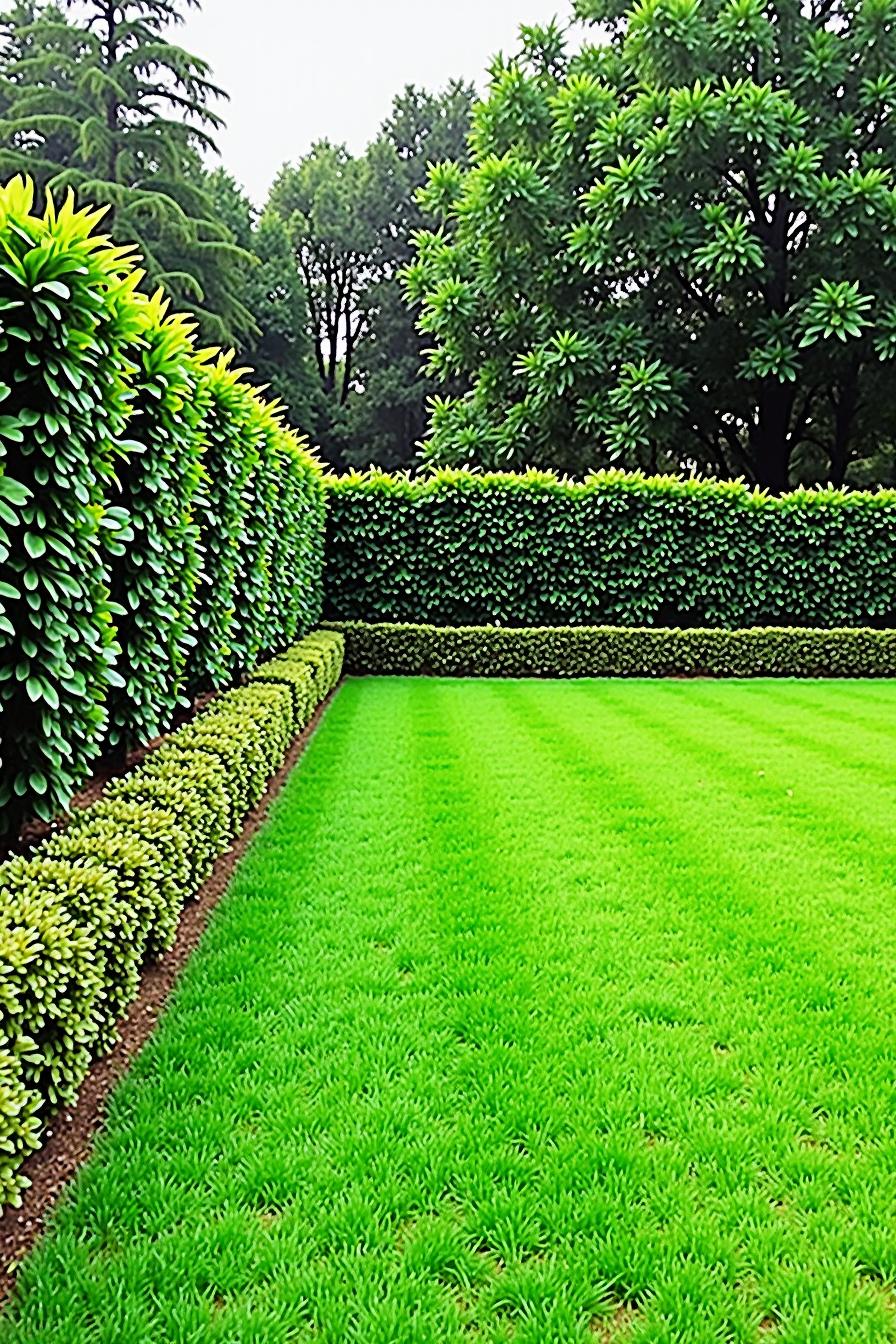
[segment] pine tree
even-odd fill
[[[199,0],[64,0],[64,8],[24,2],[0,18],[0,177],[24,171],[55,192],[73,186],[81,199],[110,207],[109,226],[118,241],[138,244],[151,282],[164,285],[176,302],[196,312],[206,338],[229,344],[253,329],[252,317],[240,298],[240,254],[225,224],[218,220],[202,166],[202,154],[215,149],[214,134],[223,123],[211,104],[225,95],[211,80],[208,64],[168,41],[169,30],[183,21],[183,7],[195,7]]]

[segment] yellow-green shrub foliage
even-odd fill
[[[52,1105],[71,1100],[85,1072],[101,1030],[104,960],[96,932],[115,899],[115,888],[98,869],[57,861],[50,855],[32,860],[14,859],[0,867],[0,1048],[21,1061],[24,1082]]]
[[[74,814],[67,828],[42,844],[32,859],[17,858],[0,865],[0,1205],[17,1200],[22,1182],[18,1168],[39,1142],[41,1129],[55,1107],[73,1098],[93,1059],[114,1041],[116,1025],[137,991],[141,965],[171,945],[182,905],[197,894],[202,881],[280,765],[295,731],[294,703],[289,685],[259,681],[222,695],[96,803]],[[284,661],[292,668],[307,669],[305,684],[313,688],[308,717],[340,673],[344,644],[341,633],[318,633],[289,651]]]
[[[141,769],[109,785],[105,795],[108,802],[118,801],[147,804],[152,809],[171,813],[176,818],[186,845],[186,858],[189,865],[189,885],[197,889],[208,875],[216,857],[225,849],[229,838],[227,802],[221,770],[204,758],[175,774],[159,772],[154,753]]]

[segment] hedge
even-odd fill
[[[192,617],[201,570],[200,533],[195,513],[200,489],[205,479],[203,427],[208,408],[203,376],[193,357],[192,324],[180,315],[170,313],[161,293],[146,301],[141,310],[145,322],[133,352],[134,366],[128,451],[117,462],[118,503],[127,510],[130,540],[109,547],[115,551],[109,563],[112,601],[117,605],[116,636],[120,654],[117,665],[122,679],[107,691],[108,745],[126,750],[151,739],[169,725],[180,701],[188,653],[193,644]]]
[[[423,675],[513,677],[664,677],[675,676],[820,678],[825,677],[896,677],[896,630],[846,629],[754,628],[736,631],[715,629],[632,629],[616,627],[568,627],[533,629],[489,627],[442,627],[408,624],[369,624],[349,622],[334,627],[345,636],[345,671],[359,675]]]
[[[106,698],[117,654],[110,603],[107,544],[114,530],[122,531],[126,519],[103,504],[113,494],[116,447],[124,433],[128,409],[129,347],[138,336],[143,319],[132,299],[134,277],[126,255],[94,234],[98,212],[76,211],[70,202],[34,214],[32,187],[19,178],[0,191],[0,475],[4,536],[0,535],[0,598],[4,605],[0,635],[0,717],[16,731],[5,731],[0,751],[0,830],[34,811],[51,816],[88,774],[103,740]]]
[[[739,484],[603,472],[577,484],[546,473],[478,475],[456,470],[416,479],[373,472],[328,479],[325,616],[330,621],[422,622],[436,625],[698,627],[794,626],[811,628],[896,626],[896,491],[869,493],[824,489],[773,497]]]
[[[325,502],[321,469],[302,441],[284,425],[278,405],[264,401],[227,354],[195,349],[190,319],[169,312],[163,294],[141,294],[135,256],[96,232],[102,212],[77,209],[72,198],[37,209],[31,184],[17,178],[0,190],[0,628],[0,836],[15,834],[28,816],[50,819],[65,808],[103,751],[124,752],[165,732],[194,695],[233,686],[258,661],[287,647],[316,624],[321,613]]]
[[[291,648],[268,680],[258,680],[218,697],[194,721],[175,732],[129,776],[113,784],[100,801],[73,814],[66,829],[43,843],[31,858],[13,858],[0,866],[0,1205],[20,1200],[22,1160],[36,1148],[52,1111],[73,1099],[92,1061],[113,1043],[119,1019],[136,994],[142,965],[172,945],[183,903],[195,896],[217,856],[223,853],[280,765],[288,745],[339,679],[345,642],[339,633],[321,632]],[[303,687],[311,689],[298,704],[292,689],[304,672]]]

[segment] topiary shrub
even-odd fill
[[[53,1105],[71,1101],[90,1063],[102,1027],[103,959],[95,931],[115,897],[114,887],[97,869],[58,860],[49,853],[32,860],[14,859],[0,867],[0,1048],[20,1061],[24,1084]]]
[[[41,1125],[39,1115],[41,1100],[38,1093],[26,1086],[22,1074],[21,1061],[7,1050],[0,1049],[0,1208],[10,1204],[15,1207],[21,1204],[21,1193],[24,1183],[19,1171],[20,1164],[29,1154],[40,1146]]]
[[[291,699],[290,729],[293,735],[301,731],[309,722],[318,701],[317,686],[312,667],[307,662],[294,662],[284,656],[261,665],[250,677],[250,685],[270,684],[287,688]]]
[[[229,813],[221,769],[204,753],[196,753],[193,760],[188,760],[188,753],[180,752],[176,770],[169,767],[154,754],[130,775],[111,783],[106,789],[105,800],[147,804],[152,808],[171,813],[176,819],[185,842],[189,874],[188,887],[197,890],[206,879],[218,855],[224,851],[230,838]]]

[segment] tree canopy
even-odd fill
[[[138,245],[151,282],[163,284],[177,303],[195,312],[208,339],[230,344],[254,329],[253,317],[241,294],[242,257],[217,215],[202,162],[202,153],[215,148],[214,135],[222,123],[213,103],[224,95],[211,79],[207,64],[170,41],[169,32],[199,0],[63,0],[62,5],[22,3],[0,16],[0,177],[23,171],[54,192],[73,186],[80,199],[109,207],[108,226],[118,241]]]
[[[220,169],[209,175],[208,184],[218,218],[227,226],[235,242],[249,260],[243,271],[243,300],[253,315],[255,330],[240,342],[239,357],[251,366],[253,381],[270,389],[272,395],[282,402],[289,422],[304,433],[316,432],[322,418],[322,397],[316,373],[306,294],[295,265],[290,238],[284,222],[270,209],[259,213],[231,175]]]
[[[706,470],[750,479],[778,491],[795,480],[844,479],[894,437],[896,405],[885,393],[896,353],[896,181],[893,170],[896,99],[895,0],[775,0],[579,0],[581,18],[601,24],[602,39],[574,45],[557,25],[523,29],[520,54],[494,63],[488,97],[475,109],[471,166],[434,166],[422,200],[441,226],[419,232],[405,284],[431,346],[429,369],[437,378],[471,377],[472,392],[435,401],[427,450],[436,461],[518,465],[547,463],[578,472],[609,463]]]
[[[426,400],[435,386],[422,375],[423,346],[399,287],[398,272],[412,259],[411,238],[428,219],[415,195],[425,182],[429,163],[445,157],[463,161],[474,90],[456,82],[437,95],[408,86],[395,100],[389,117],[363,155],[354,156],[343,146],[320,141],[298,162],[284,166],[273,187],[265,217],[280,220],[291,238],[296,265],[307,295],[318,375],[325,400],[325,421],[318,426],[325,451],[340,464],[411,465],[426,422]]]

